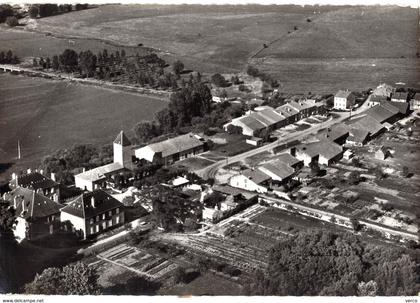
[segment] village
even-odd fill
[[[276,108],[260,103],[255,105],[242,116],[235,118],[222,126],[226,134],[234,134],[241,139],[231,144],[221,134],[189,133],[146,145],[136,147],[122,130],[112,143],[113,162],[87,170],[83,168],[74,176],[74,185],[63,184],[58,181],[55,173],[36,168],[12,174],[8,191],[2,197],[16,210],[17,222],[14,232],[17,242],[48,242],[67,243],[63,238],[77,236],[71,246],[83,260],[100,272],[100,284],[116,291],[115,281],[122,283],[139,276],[157,286],[159,294],[173,294],[173,277],[181,271],[186,281],[194,280],[197,275],[206,280],[211,276],[237,287],[257,270],[268,266],[267,252],[274,241],[287,238],[302,230],[312,229],[346,231],[372,242],[378,241],[398,246],[417,247],[419,230],[411,210],[416,201],[418,173],[413,166],[419,131],[415,123],[420,105],[420,94],[401,91],[385,83],[363,94],[340,89],[334,96],[298,95],[287,98],[284,104]],[[222,100],[216,96],[212,102],[235,102],[236,98]],[[229,148],[236,145],[247,146],[230,153]]]

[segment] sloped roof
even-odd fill
[[[362,142],[366,140],[370,133],[368,130],[359,127],[355,127],[350,129],[350,134],[348,138],[350,140],[357,142]]]
[[[412,100],[420,101],[420,93],[416,93],[413,97]]]
[[[359,128],[363,130],[365,130],[369,132],[371,136],[374,136],[384,128],[384,126],[376,120],[372,119],[368,116],[366,116],[352,124],[351,125],[352,128]]]
[[[348,98],[352,93],[351,91],[345,90],[347,91],[343,90],[339,90],[335,95],[335,97],[342,98]]]
[[[332,159],[338,155],[342,152],[342,147],[335,143],[331,142],[327,140],[323,140],[323,141],[314,142],[306,144],[300,147],[299,150],[303,151],[311,157],[317,156],[318,155],[322,156],[327,159]]]
[[[61,211],[85,219],[95,217],[95,216],[105,212],[119,207],[123,207],[123,204],[102,190],[98,189],[91,192],[86,192],[69,202]],[[94,201],[95,206],[92,205],[92,198]]]
[[[54,187],[58,185],[58,183],[52,180],[37,172],[31,172],[31,173],[19,176],[17,176],[17,186],[20,186],[35,189],[33,190],[42,189],[46,189]]]
[[[131,144],[130,140],[127,138],[123,131],[121,131],[117,136],[115,140],[114,139],[114,143],[119,144],[123,146],[130,146]]]
[[[365,113],[372,118],[381,123],[385,121],[394,116],[395,116],[396,113],[391,112],[391,111],[381,105],[377,105],[367,110]]]
[[[390,96],[394,89],[393,87],[389,85],[384,83],[385,84],[380,84],[378,87],[373,90],[372,95],[383,96],[390,97]]]
[[[293,168],[284,163],[280,161],[272,161],[274,162],[267,163],[258,168],[264,173],[268,173],[271,174],[271,178],[274,180],[280,181],[293,175],[295,171],[294,170]]]
[[[409,103],[407,102],[391,102],[393,101],[389,102],[393,107],[398,109],[399,113],[404,114],[406,114],[409,108]]]
[[[263,182],[267,181],[271,179],[270,176],[267,175],[259,170],[249,169],[242,171],[242,175],[253,181],[254,183],[259,184]]]
[[[339,124],[338,125],[332,126],[333,127],[327,129],[318,135],[317,137],[322,140],[325,139],[327,139],[331,141],[334,141],[348,135],[349,133],[349,129],[347,125]]]
[[[259,117],[263,117],[269,124],[269,125],[277,123],[285,119],[285,117],[280,114],[273,109],[269,108],[267,108],[255,113],[257,120]],[[252,113],[251,116],[253,115]]]
[[[281,106],[277,108],[276,107],[276,111],[280,113],[286,117],[289,117],[295,115],[299,113],[299,111],[294,108],[294,107],[289,104],[285,104]]]
[[[254,131],[261,130],[268,126],[264,124],[257,120],[252,117],[248,116],[244,116],[237,120],[249,128]]]
[[[155,153],[162,153],[162,157],[166,157],[180,152],[192,149],[198,147],[203,146],[204,143],[191,134],[187,134],[168,139],[164,141],[159,142],[150,144],[147,147],[151,149]]]
[[[292,166],[300,162],[302,162],[288,153],[284,153],[279,155],[276,158],[276,160],[285,164],[289,166]]]
[[[387,101],[387,97],[382,95],[373,95],[373,94],[369,96],[369,101],[374,102],[380,102],[378,103],[382,102]]]
[[[31,189],[21,187],[17,187],[17,188],[10,192],[5,195],[5,199],[13,205],[16,198],[16,214],[21,217],[27,219],[33,219],[44,218],[58,213],[63,206],[40,194],[36,193],[36,191]]]
[[[94,169],[83,172],[79,174],[75,175],[75,177],[83,179],[89,181],[93,182],[106,178],[106,175],[111,174],[120,170],[124,169],[123,165],[119,163],[111,163],[98,167],[94,168]]]

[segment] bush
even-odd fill
[[[226,131],[230,134],[242,134],[242,127],[231,124],[230,123],[227,127]]]
[[[228,85],[227,81],[226,80],[221,74],[217,73],[213,75],[212,74],[211,80],[213,84],[219,87],[227,87]]]
[[[10,27],[14,27],[18,25],[19,25],[18,19],[16,17],[12,16],[8,17],[6,19],[6,24]]]

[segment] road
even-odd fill
[[[247,158],[255,155],[262,152],[269,151],[278,146],[282,144],[287,144],[293,141],[301,139],[306,137],[319,131],[330,127],[335,124],[340,123],[350,118],[360,114],[368,108],[366,101],[363,105],[352,112],[350,117],[350,112],[336,112],[340,116],[337,118],[328,120],[305,130],[299,131],[280,137],[276,141],[240,154],[218,161],[204,168],[195,171],[195,173],[204,179],[214,178],[217,172],[217,170],[224,166],[235,162],[242,161]]]

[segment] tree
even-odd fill
[[[348,178],[348,182],[353,185],[354,185],[358,184],[361,180],[362,179],[360,174],[361,173],[357,171],[353,171],[349,174]]]
[[[186,276],[187,276],[184,268],[180,267],[178,267],[175,271],[173,275],[174,281],[174,283],[178,284],[179,283],[184,283],[186,280]]]
[[[247,74],[253,77],[258,77],[260,73],[258,69],[255,67],[251,65],[250,64],[247,68]]]
[[[134,130],[135,135],[139,142],[145,143],[156,136],[157,134],[156,125],[155,127],[154,123],[147,121],[143,121],[145,122],[140,122],[135,125]]]
[[[217,73],[211,76],[211,80],[213,84],[219,87],[227,87],[228,85],[227,81],[226,80],[221,74]]]
[[[226,129],[227,133],[232,134],[242,134],[242,127],[231,124],[229,124]]]
[[[361,281],[358,285],[357,288],[357,292],[358,296],[376,296],[378,291],[378,287],[376,282],[372,280],[365,282]]]
[[[173,63],[173,64],[172,68],[174,73],[175,73],[175,75],[179,76],[184,69],[184,65],[181,61],[177,60]]]
[[[60,65],[58,56],[56,55],[54,55],[52,61],[52,67],[54,70],[58,70]]]
[[[94,269],[81,262],[77,262],[66,266],[60,269],[58,268],[49,268],[45,270],[40,274],[37,274],[34,280],[30,283],[25,285],[25,293],[28,294],[55,295],[100,295],[100,288],[97,282],[98,276]]]
[[[6,24],[10,27],[14,27],[19,25],[18,19],[14,16],[10,16],[6,18]]]
[[[75,71],[76,68],[78,64],[78,55],[74,50],[70,49],[66,49],[59,57],[59,61],[61,66],[63,67],[66,72],[70,72]]]
[[[361,230],[362,226],[358,220],[356,218],[352,217],[351,219],[350,217],[350,222],[354,231],[356,231],[356,232]]]
[[[233,75],[231,78],[231,82],[235,85],[237,85],[241,83],[239,78],[238,75]]]
[[[29,13],[28,11],[30,18],[34,19],[38,17],[39,13],[39,9],[38,6],[34,5],[30,5],[32,6],[29,9]]]

